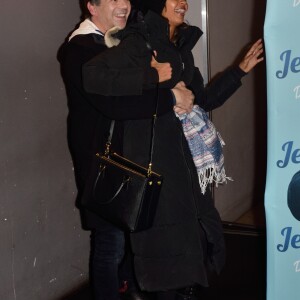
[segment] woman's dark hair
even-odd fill
[[[146,14],[148,10],[151,10],[157,13],[157,14],[161,14],[166,3],[166,0],[131,0],[131,2],[132,6],[136,8],[142,12],[144,14]]]

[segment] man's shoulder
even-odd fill
[[[81,47],[86,48],[97,49],[106,48],[103,36],[96,34],[83,34],[73,37],[68,43],[68,45],[71,47]]]
[[[99,40],[104,38],[100,35],[92,34],[83,34],[81,35],[77,35],[73,37],[70,41],[65,42],[63,46],[61,47],[59,56],[59,60],[66,68],[70,68],[72,69],[79,66],[79,67],[86,62],[98,54],[106,49],[104,41]]]

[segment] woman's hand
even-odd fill
[[[170,64],[171,63],[160,63],[156,60],[154,56],[152,56],[151,65],[151,67],[156,69],[158,73],[159,77],[159,81],[160,83],[168,80],[171,79],[172,73],[172,68]]]
[[[260,57],[260,55],[264,52],[263,47],[262,39],[260,39],[254,43],[243,59],[239,65],[240,69],[246,73],[250,72],[257,64],[264,60],[264,57]]]

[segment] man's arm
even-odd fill
[[[187,89],[184,82],[180,81],[172,90],[175,98],[175,102],[174,111],[179,115],[191,112],[193,107],[195,97],[191,90]]]
[[[83,84],[86,91],[90,93],[100,94],[106,96],[141,95],[144,89],[148,89],[155,88],[158,82],[169,80],[171,77],[172,69],[169,63],[159,63],[152,57],[152,53],[147,47],[145,39],[139,34],[131,34],[123,39],[118,46],[114,46],[103,51],[84,64],[82,68]]]
[[[69,94],[74,93],[81,94],[80,101],[83,99],[104,115],[112,119],[126,120],[127,119],[138,119],[151,118],[155,110],[155,106],[157,94],[156,88],[147,91],[143,91],[143,95],[127,96],[119,96],[109,97],[97,94],[86,92],[83,86],[81,68],[82,70],[82,65],[92,57],[95,56],[89,47],[84,47],[82,44],[73,42],[68,44],[65,51],[62,66],[63,75],[66,85]],[[165,89],[163,90],[159,90],[159,100],[158,110],[159,114],[163,114],[172,111],[174,104],[173,95],[170,90]],[[69,95],[70,102],[77,98]],[[81,103],[71,103],[71,105],[78,105],[79,108]]]
[[[88,48],[84,48],[81,44],[72,43],[68,45],[63,65],[63,72],[66,85],[69,91],[75,91],[83,96],[81,98],[88,102],[97,110],[109,118],[118,120],[135,119],[141,119],[152,118],[155,108],[157,96],[157,89],[144,90],[142,95],[128,96],[111,96],[109,97],[98,94],[86,92],[83,86],[81,71],[82,65],[94,55],[88,52]],[[158,114],[161,115],[173,110],[174,104],[174,96],[171,90],[167,89],[158,89]],[[176,89],[174,94],[176,98],[175,104],[177,100],[181,103],[191,103],[191,98],[183,87],[182,89]]]

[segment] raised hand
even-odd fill
[[[239,66],[243,71],[247,73],[251,71],[257,64],[264,60],[264,57],[260,57],[262,56],[260,55],[264,53],[262,39],[260,39],[254,43],[251,47],[250,49],[240,63]]]

